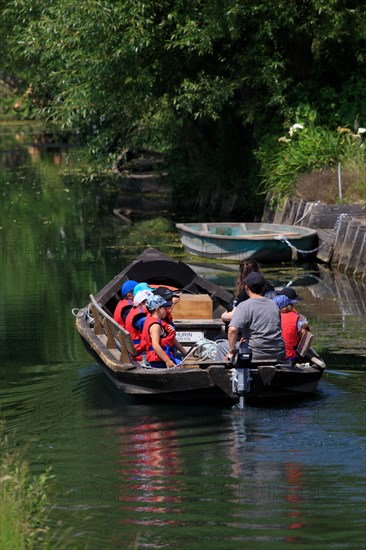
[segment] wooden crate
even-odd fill
[[[182,294],[179,302],[174,307],[172,311],[173,319],[212,319],[213,310],[212,301],[209,295],[200,295]]]

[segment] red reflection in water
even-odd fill
[[[121,461],[123,469],[119,471],[123,480],[118,496],[118,500],[127,503],[121,508],[129,512],[167,514],[180,514],[180,509],[171,507],[172,502],[176,504],[182,501],[181,496],[177,494],[180,488],[176,485],[172,485],[172,479],[181,473],[180,461],[177,450],[177,434],[170,422],[155,422],[141,424],[128,429],[121,426],[118,430],[123,439],[123,457]],[[123,519],[122,524],[155,525],[177,524],[177,520],[165,519],[158,520],[154,518],[142,519]],[[157,502],[161,506],[156,506]]]
[[[287,482],[287,489],[285,497],[285,500],[295,504],[299,504],[303,502],[302,492],[303,488],[303,469],[299,463],[285,463],[285,478]],[[306,526],[306,522],[302,517],[302,512],[296,509],[286,514],[290,518],[298,519],[289,524],[288,529],[301,529]],[[296,536],[289,536],[284,538],[286,542],[300,542],[300,538]]]

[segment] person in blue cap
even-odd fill
[[[133,294],[134,288],[138,285],[137,281],[132,280],[128,280],[123,283],[121,289],[121,293],[122,299],[118,303],[115,309],[114,314],[114,320],[121,326],[125,329],[125,321],[127,316],[129,312],[133,306]]]
[[[147,290],[151,292],[153,292],[154,289],[149,286],[146,282],[140,282],[142,283],[137,283],[133,290],[133,297],[135,297],[137,293],[137,292],[145,290]]]
[[[298,302],[298,298],[297,294],[292,300],[287,294],[281,294],[273,298],[273,300],[279,309],[281,317],[281,327],[282,337],[285,343],[286,353],[286,359],[296,363],[298,356],[296,349],[299,343],[303,330],[309,330],[308,322],[304,316],[299,314],[294,308],[293,305]]]

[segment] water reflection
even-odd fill
[[[1,254],[0,335],[0,412],[10,431],[15,431],[20,444],[27,444],[27,457],[32,471],[42,472],[52,464],[55,481],[51,495],[53,531],[69,527],[77,533],[75,547],[102,548],[176,548],[195,549],[205,544],[212,549],[288,547],[322,541],[322,550],[334,548],[333,532],[342,547],[361,547],[364,539],[365,442],[364,438],[365,378],[362,373],[325,374],[316,397],[295,404],[251,407],[242,412],[201,407],[140,404],[116,390],[83,349],[72,322],[71,309],[85,304],[89,294],[102,287],[148,243],[169,247],[176,258],[182,254],[164,223],[157,227],[143,222],[127,228],[111,215],[117,191],[100,181],[87,187],[79,174],[77,150],[74,163],[54,157],[52,151],[27,149],[34,144],[1,134],[2,148],[0,250]],[[346,355],[352,368],[364,364],[365,283],[350,281],[319,266],[283,264],[279,266],[264,266],[265,273],[280,288],[291,280],[304,297],[300,307],[316,330],[316,345],[328,352],[328,366],[344,368]],[[236,273],[223,268],[208,272],[207,277],[232,290]]]
[[[366,282],[359,279],[354,279],[339,271],[332,271],[320,265],[318,266],[319,272],[319,276],[314,284],[308,287],[314,297],[322,299],[330,297],[336,300],[340,313],[345,315],[366,316]]]
[[[233,427],[228,447],[228,457],[231,464],[231,475],[237,482],[230,500],[238,505],[234,516],[241,519],[235,523],[243,528],[252,530],[256,522],[269,533],[280,528],[284,530],[296,530],[303,529],[307,524],[306,514],[304,510],[304,505],[310,504],[315,497],[306,485],[306,470],[303,464],[294,460],[284,461],[274,461],[263,460],[263,442],[265,447],[271,437],[267,430],[263,433],[263,426],[259,421],[253,433],[253,419],[248,422],[249,430],[245,433],[245,420],[237,413],[233,413],[232,419]],[[296,536],[288,534],[282,538],[287,542],[298,542],[301,536],[299,532]],[[268,533],[268,537],[261,535],[260,540],[273,540],[273,535]],[[298,453],[298,449],[292,448],[287,450],[294,456]],[[270,415],[271,420],[275,423],[275,417]],[[278,414],[277,422],[281,415]],[[248,514],[248,505],[250,510]]]
[[[130,427],[119,427],[117,431],[122,443],[122,458],[119,463],[123,467],[119,470],[118,499],[125,503],[120,509],[124,511],[144,513],[152,515],[143,519],[139,517],[134,519],[126,518],[122,520],[122,524],[157,525],[170,525],[178,523],[175,519],[163,519],[154,517],[155,514],[177,514],[181,511],[176,505],[182,503],[180,483],[173,483],[174,479],[181,475],[181,469],[177,433],[172,422],[168,421],[152,421],[148,418],[141,418],[142,424]]]

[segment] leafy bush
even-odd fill
[[[289,137],[281,137],[275,146],[274,150],[264,149],[257,151],[257,157],[261,163],[262,183],[266,191],[271,191],[273,196],[280,202],[287,196],[298,193],[307,200],[323,200],[327,202],[333,202],[337,196],[326,188],[330,186],[338,190],[333,180],[337,181],[336,167],[341,164],[344,179],[347,187],[347,176],[348,174],[349,193],[353,200],[362,200],[365,193],[366,149],[362,141],[362,133],[354,134],[347,128],[339,128],[333,131],[323,127],[310,126],[304,128],[301,124],[296,124],[289,130]]]

